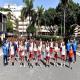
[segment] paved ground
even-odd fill
[[[67,67],[69,65],[68,64],[67,62],[66,64],[67,66],[63,67],[61,68],[60,66],[56,67],[55,67],[52,65],[49,66],[51,67],[46,67],[46,69],[44,65],[42,65],[42,62],[40,68],[39,66],[35,66],[35,64],[33,68],[29,68],[26,63],[26,67],[20,67],[19,63],[15,62],[15,65],[13,66],[12,67],[10,63],[9,65],[4,67],[2,63],[2,59],[1,57],[0,64],[0,80],[80,80],[80,58],[78,55],[77,57],[77,63],[73,64],[72,65],[73,69],[72,67],[72,71],[71,69]],[[1,49],[0,52],[1,54]],[[59,61],[60,63],[60,60]]]

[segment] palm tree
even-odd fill
[[[37,22],[38,26],[38,30],[40,30],[41,22],[42,17],[44,10],[43,6],[39,7],[38,6],[37,16],[37,20],[38,24]]]
[[[21,20],[23,23],[23,30],[22,34],[23,36],[24,30],[24,21],[26,17],[26,7],[24,7],[21,11],[21,17],[20,15]]]
[[[64,8],[64,38],[65,36],[65,18],[66,14],[65,16],[66,12],[66,7],[67,5],[69,0],[61,0],[61,2]]]
[[[22,9],[24,18],[29,17],[29,26],[31,23],[31,17],[33,10],[33,1],[35,0],[23,0],[24,4],[25,2],[25,7]]]

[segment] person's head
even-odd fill
[[[66,43],[62,42],[62,46],[66,45],[64,44]]]

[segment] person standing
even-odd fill
[[[66,52],[65,43],[63,41],[61,48],[62,52],[61,50],[61,61],[62,59],[61,67],[64,66],[65,66],[65,62]]]
[[[69,56],[68,57],[71,46],[71,44],[69,40],[68,41],[66,45],[67,54],[66,55],[66,60],[68,60]]]
[[[58,66],[57,62],[59,50],[58,45],[58,43],[56,41],[54,48],[54,53],[55,51],[54,58],[54,66]]]
[[[19,47],[19,51],[20,63],[20,67],[24,66],[25,67],[24,61],[25,59],[25,52],[24,45],[23,41],[21,41]]]
[[[10,57],[12,65],[13,66],[14,66],[15,56],[15,52],[13,42],[10,47]]]
[[[74,64],[76,61],[76,56],[77,44],[76,40],[74,40],[72,44],[72,47],[74,55]]]
[[[69,57],[69,68],[71,68],[72,70],[71,64],[73,61],[74,53],[72,47],[71,47],[68,55]]]
[[[3,62],[4,66],[8,64],[8,50],[6,46],[6,43],[4,43],[2,47],[3,55]]]

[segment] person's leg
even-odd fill
[[[74,62],[76,62],[76,51],[74,51]]]
[[[13,55],[12,61],[12,65],[14,65],[15,60],[15,56]]]
[[[6,54],[5,58],[6,66],[8,63],[7,56]]]
[[[69,68],[72,69],[71,64],[72,62],[72,58],[69,58]]]
[[[63,57],[63,66],[65,66],[65,54]]]
[[[66,60],[70,59],[69,58],[68,56],[69,52],[70,51],[67,51]]]
[[[3,55],[3,63],[5,66],[5,55]]]

